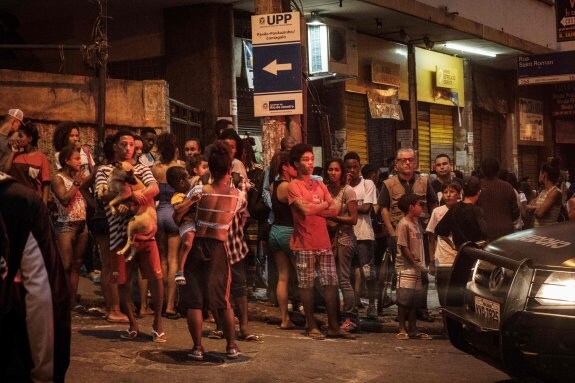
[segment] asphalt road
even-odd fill
[[[391,307],[379,321],[364,321],[363,330],[355,340],[311,340],[304,335],[303,329],[286,331],[276,329],[277,309],[260,302],[249,304],[252,330],[264,339],[264,343],[237,342],[243,354],[238,360],[230,361],[225,359],[225,341],[203,338],[207,361],[197,362],[185,357],[192,345],[185,320],[164,320],[168,343],[156,344],[151,341],[151,318],[147,317],[140,320],[141,335],[134,341],[119,340],[119,335],[128,325],[109,324],[97,315],[73,314],[72,355],[67,381],[84,383],[101,382],[223,382],[227,383],[256,382],[447,382],[500,382],[509,380],[508,376],[480,361],[453,348],[447,340],[441,337],[441,322],[437,308],[430,305],[435,319],[434,323],[418,322],[422,330],[434,336],[434,340],[396,340],[397,324],[394,320],[396,313]],[[84,302],[98,290],[84,279],[81,290]],[[205,331],[213,329],[213,324],[205,322]]]

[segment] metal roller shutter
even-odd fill
[[[421,172],[429,172],[430,168],[430,119],[429,104],[420,103],[418,107],[417,117],[418,135],[418,160],[419,162],[418,167]]]
[[[369,163],[376,166],[383,167],[387,166],[387,159],[395,157],[396,145],[396,128],[398,125],[398,121],[390,119],[376,119],[368,118],[368,143]]]
[[[475,109],[473,114],[474,118],[474,126],[473,130],[474,134],[474,162],[475,168],[479,168],[480,164],[483,159],[492,157],[493,158],[501,159],[501,143],[502,135],[505,124],[503,117],[499,114],[493,113],[478,109]]]
[[[519,179],[526,177],[529,177],[529,182],[532,189],[534,190],[538,189],[539,165],[539,147],[531,146],[518,146],[519,162]]]
[[[454,108],[449,106],[430,104],[430,164],[434,164],[435,157],[440,154],[448,154],[453,161],[454,158]],[[427,171],[431,170],[430,166]]]
[[[345,92],[345,115],[346,137],[346,148],[347,152],[355,151],[359,154],[362,164],[368,163],[368,151],[366,127],[367,127],[367,121],[368,103],[366,95],[348,92]]]

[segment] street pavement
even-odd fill
[[[88,313],[72,313],[72,355],[67,377],[67,382],[197,382],[224,383],[289,382],[496,382],[508,381],[509,377],[486,364],[455,349],[442,335],[442,326],[435,290],[431,284],[428,303],[434,319],[432,323],[418,321],[419,329],[432,335],[434,340],[396,340],[397,325],[395,305],[385,310],[384,315],[375,321],[362,318],[361,327],[356,340],[327,339],[318,342],[305,336],[303,327],[293,330],[278,330],[279,310],[262,300],[250,301],[250,324],[252,331],[263,338],[263,343],[237,342],[243,354],[233,362],[225,358],[225,341],[208,339],[207,332],[215,328],[214,324],[205,322],[203,342],[207,359],[203,362],[192,361],[187,355],[192,345],[185,319],[163,320],[168,343],[160,344],[151,342],[151,317],[140,318],[140,336],[134,341],[120,340],[119,333],[128,327],[124,324],[111,324],[102,319],[103,303],[99,287],[86,278],[81,278],[79,291],[82,303],[90,308]],[[292,316],[296,323],[304,323],[301,314],[297,313]],[[325,321],[325,314],[317,313],[318,320]]]

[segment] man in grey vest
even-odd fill
[[[389,179],[385,180],[380,192],[378,200],[378,204],[381,209],[382,219],[389,234],[388,247],[394,258],[397,250],[397,239],[395,228],[404,215],[398,207],[399,198],[406,193],[414,193],[421,197],[423,212],[420,218],[422,227],[426,227],[431,211],[438,206],[438,200],[428,176],[424,176],[415,173],[417,162],[415,151],[411,148],[400,148],[396,154],[395,164],[397,174]],[[422,319],[429,320],[429,315],[426,310],[422,315]],[[426,259],[430,259],[427,246],[425,246]]]

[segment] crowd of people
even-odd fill
[[[575,206],[575,197],[567,199],[559,186],[560,174],[556,160],[542,165],[539,176],[540,193],[521,187],[512,173],[501,171],[498,160],[489,157],[482,162],[480,173],[467,177],[457,175],[447,154],[437,155],[432,174],[418,173],[416,152],[410,148],[399,148],[388,173],[365,163],[355,151],[325,162],[319,175],[312,147],[285,136],[267,169],[257,164],[250,139],[241,139],[230,120],[219,120],[214,128],[218,139],[204,147],[198,138],[186,141],[181,159],[175,135],[144,128],[138,133],[124,129],[105,139],[103,161],[95,161],[88,147],[80,143],[80,127],[68,121],[57,126],[53,136],[55,173],[50,172],[50,160],[38,150],[39,133],[34,123],[25,123],[22,110],[11,109],[0,127],[0,227],[3,233],[0,269],[2,320],[0,338],[28,356],[15,363],[2,364],[1,377],[15,377],[23,364],[41,381],[48,373],[54,381],[62,381],[69,361],[70,310],[85,311],[76,294],[82,265],[93,262],[86,249],[94,242],[101,268],[101,285],[106,307],[105,320],[129,326],[118,337],[129,341],[141,336],[137,317],[152,314],[152,342],[168,342],[162,320],[186,318],[193,345],[189,358],[203,361],[202,328],[204,320],[213,318],[217,327],[208,337],[226,340],[226,355],[233,360],[241,354],[235,338],[262,343],[262,337],[250,331],[247,300],[260,277],[257,264],[267,263],[268,299],[279,306],[282,330],[296,329],[289,308],[304,313],[306,334],[315,341],[327,338],[354,339],[360,315],[375,321],[391,303],[398,304],[398,339],[430,339],[429,335],[417,330],[416,320],[432,320],[426,307],[430,274],[434,276],[440,304],[445,304],[449,274],[459,246],[468,241],[486,243],[517,230],[558,222],[564,206]],[[321,328],[314,316],[319,299],[327,312],[327,324]],[[133,303],[132,278],[138,278],[139,304]],[[52,314],[47,322],[37,307],[49,304]],[[391,274],[395,274],[393,302],[388,295]],[[31,300],[14,299],[23,286]],[[23,337],[5,330],[11,325],[28,335]],[[53,333],[54,339],[35,345],[36,340]],[[43,323],[27,327],[18,321],[24,312],[27,323]],[[13,311],[12,301],[25,305]],[[39,277],[44,285],[30,283]],[[575,207],[568,214],[575,219]],[[12,223],[19,222],[18,233]]]

